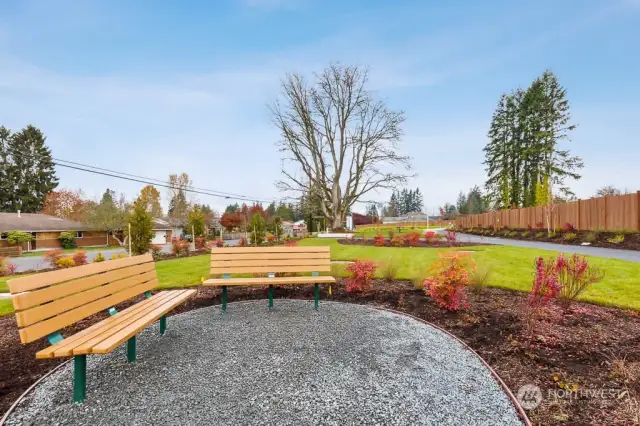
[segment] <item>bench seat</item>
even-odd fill
[[[36,355],[36,359],[44,359],[87,354],[104,354],[112,351],[125,341],[136,335],[143,329],[156,321],[191,297],[195,296],[196,290],[173,290],[159,293],[112,316],[59,342],[40,351]]]
[[[299,277],[275,277],[271,278],[265,277],[254,278],[254,277],[245,278],[211,279],[204,281],[203,286],[240,286],[263,285],[280,285],[303,284],[327,284],[336,282],[335,278],[331,276],[301,276]]]

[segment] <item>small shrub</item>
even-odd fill
[[[48,250],[44,256],[44,260],[50,264],[52,268],[58,268],[57,263],[58,260],[62,257],[63,251],[59,249],[54,249],[56,250]]]
[[[94,263],[104,262],[106,260],[102,252],[98,252],[96,256],[94,257],[93,262]]]
[[[411,247],[413,247],[417,246],[420,240],[421,235],[417,232],[411,232],[404,235],[404,239],[407,245]]]
[[[175,239],[176,240],[172,240],[172,254],[177,257],[185,256],[188,255],[189,251],[189,243],[187,240],[183,240]]]
[[[466,287],[469,283],[469,278],[470,272],[473,268],[472,260],[467,256],[456,253],[442,253],[440,257],[430,268],[431,276],[424,280],[424,289],[425,293],[435,300],[440,306],[448,310],[455,311],[469,306],[466,300]]]
[[[73,258],[69,256],[64,256],[66,257],[59,257],[56,261],[56,268],[59,269],[63,269],[75,267],[76,265]]]
[[[402,247],[405,245],[405,241],[402,235],[395,235],[391,240],[391,245],[395,247]]]
[[[536,228],[540,229],[544,228],[544,226],[543,222],[536,222]]]
[[[566,233],[576,233],[577,231],[576,227],[570,223],[568,222],[562,226],[562,231]]]
[[[395,235],[395,232],[391,229],[389,229],[388,232],[388,236],[390,240],[394,240],[393,239]]]
[[[595,232],[588,232],[584,237],[584,242],[588,242],[591,243],[596,241],[598,237],[598,234]]]
[[[76,232],[74,231],[65,231],[60,233],[58,238],[61,242],[62,247],[65,249],[71,249],[76,248],[76,241],[75,243]]]
[[[577,238],[577,234],[572,232],[571,233],[567,233],[563,235],[563,240],[568,241],[572,241],[576,239]]]
[[[379,233],[378,233],[373,237],[374,243],[374,245],[378,247],[382,247],[385,246],[385,238],[383,234]]]
[[[526,238],[529,237],[530,233],[530,231],[525,231],[520,234],[520,235],[522,238]]]
[[[292,239],[291,240],[285,241],[284,245],[288,247],[294,247],[298,245],[298,240]]]
[[[275,242],[276,240],[276,236],[274,234],[268,233],[266,235],[266,241],[271,242]]]
[[[381,273],[383,278],[387,281],[394,281],[397,277],[398,270],[399,268],[397,264],[397,262],[395,262],[393,258],[390,258],[388,262],[383,266]]]
[[[162,252],[162,246],[158,245],[152,245],[151,248],[152,257],[156,262],[159,258],[160,259]]]
[[[424,233],[424,238],[427,243],[430,243],[436,239],[436,233],[432,231],[428,231]]]
[[[369,289],[376,270],[376,265],[373,261],[360,260],[356,260],[353,264],[348,265],[344,270],[351,275],[345,279],[346,289],[347,293],[351,292],[367,290]]]
[[[621,244],[623,241],[624,243],[625,238],[624,234],[618,234],[613,237],[606,240],[609,241],[607,242],[614,244]]]
[[[448,229],[446,232],[445,237],[447,241],[447,242],[451,243],[456,242],[457,238],[457,236],[456,231],[452,229]]]
[[[544,257],[539,257],[534,261],[535,270],[533,284],[529,294],[526,300],[522,307],[522,319],[530,335],[534,335],[535,326],[540,315],[546,310],[550,300],[558,295],[561,289],[558,279],[558,272],[554,260],[545,261]]]
[[[79,251],[75,253],[74,254],[72,258],[76,266],[79,266],[87,264],[87,255],[85,251]]]
[[[121,259],[126,257],[126,254],[124,253],[114,253],[110,258],[110,260],[114,260]]]
[[[427,277],[423,274],[418,274],[411,279],[414,289],[419,290],[423,290],[424,288],[424,281],[425,281]]]
[[[197,250],[201,250],[205,248],[206,248],[206,239],[203,237],[196,237],[195,240],[195,249]]]
[[[488,285],[489,279],[493,271],[489,268],[479,268],[472,271],[470,278],[470,286],[475,292],[480,293],[484,291]]]
[[[245,237],[241,237],[239,240],[239,246],[242,247],[246,247],[248,244],[247,239]],[[288,240],[288,236],[286,237],[285,238],[285,245]]]
[[[561,287],[558,297],[565,310],[575,299],[592,285],[600,281],[604,278],[604,273],[596,267],[590,266],[586,257],[574,254],[568,259],[561,253],[557,258],[555,267],[558,272],[558,282]]]
[[[220,248],[224,247],[224,241],[222,239],[218,239],[217,241],[216,239],[215,245],[216,243],[216,247]]]
[[[15,273],[15,265],[10,262],[6,257],[0,256],[0,276],[14,275],[12,274]]]

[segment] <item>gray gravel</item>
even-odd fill
[[[219,425],[370,425],[522,425],[511,402],[476,356],[446,335],[410,318],[358,305],[322,302],[319,311],[314,311],[310,301],[276,300],[274,311],[268,312],[265,301],[231,303],[223,316],[218,306],[193,311],[168,318],[168,334],[159,337],[157,324],[138,335],[138,362],[127,365],[124,345],[110,355],[89,356],[87,401],[81,405],[71,403],[73,365],[69,364],[43,381],[9,417],[7,424],[60,425],[178,425],[214,424]]]

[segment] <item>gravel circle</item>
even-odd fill
[[[167,334],[160,337],[156,323],[137,336],[138,361],[129,365],[126,361],[125,344],[108,355],[88,356],[87,371],[87,401],[83,404],[72,404],[73,363],[68,364],[41,382],[8,417],[6,425],[121,425],[188,425],[205,424],[228,425],[497,425],[522,425],[513,404],[478,358],[455,340],[436,329],[408,317],[360,305],[322,301],[318,311],[314,311],[312,302],[277,299],[273,311],[268,311],[266,301],[232,302],[224,315],[217,305],[169,317]]]

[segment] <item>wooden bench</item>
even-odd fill
[[[203,286],[209,286],[222,287],[222,312],[226,311],[228,286],[250,286],[254,285],[269,286],[269,296],[268,307],[273,308],[273,285],[314,284],[314,307],[318,310],[319,294],[319,284],[335,284],[335,278],[331,276],[319,276],[319,272],[330,271],[330,250],[329,246],[309,247],[279,247],[250,247],[212,248],[210,274],[215,275],[222,275],[222,278],[205,280]],[[231,278],[231,274],[250,274],[252,273],[267,273],[268,277]],[[276,277],[275,274],[282,273],[303,273],[311,272],[312,276],[298,276]]]
[[[64,357],[74,357],[74,402],[83,402],[86,396],[86,355],[91,354],[108,354],[121,344],[127,341],[127,360],[134,363],[136,356],[136,335],[153,322],[160,320],[160,333],[164,334],[166,327],[166,313],[195,295],[196,290],[180,290],[160,292],[152,296],[150,291],[158,285],[153,259],[151,254],[80,266],[74,268],[47,272],[10,280],[8,284],[12,296],[21,343],[25,344],[46,337],[51,345],[35,354],[37,359]],[[108,312],[110,317],[66,338],[61,335],[60,330],[103,310]],[[119,312],[113,306],[142,294],[147,298]]]

